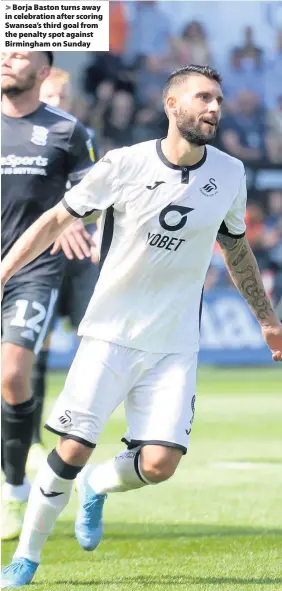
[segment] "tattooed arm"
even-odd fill
[[[273,354],[274,361],[282,361],[282,327],[276,314],[273,309],[270,301],[266,294],[256,260],[246,237],[237,238],[218,233],[217,239],[221,248],[226,266],[235,285],[242,295],[247,301],[251,310],[261,326],[263,335],[267,343]]]
[[[247,301],[253,313],[261,325],[265,325],[274,323],[278,321],[271,305],[270,301],[265,292],[257,263],[246,237],[238,239],[219,233],[217,239],[221,247],[225,263],[228,270],[235,285],[239,291]]]

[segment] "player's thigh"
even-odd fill
[[[85,314],[87,307],[92,296],[98,279],[99,273],[98,266],[93,264],[90,259],[81,260],[75,259],[68,262],[67,271],[69,291],[68,314],[73,328],[77,328]]]
[[[63,436],[65,435],[87,445],[94,447],[101,432],[107,420],[118,405],[122,402],[132,385],[133,380],[128,351],[125,347],[83,336],[74,360],[68,374],[63,390],[58,398],[45,426],[49,430]]]
[[[1,391],[3,399],[9,404],[20,404],[30,399],[31,395],[30,382],[32,366],[34,361],[34,352],[16,344],[6,342],[1,345]]]
[[[189,355],[173,354],[163,356],[151,369],[147,371],[138,385],[131,390],[125,401],[126,416],[129,429],[125,437],[130,446],[139,444],[162,446],[180,450],[185,454],[187,450],[194,415],[196,390],[197,352]]]
[[[51,328],[53,322],[58,294],[58,289],[53,289],[47,285],[29,282],[15,285],[10,289],[7,283],[7,289],[5,290],[2,305],[2,343],[11,343],[33,352],[37,355],[41,349],[47,335]]]

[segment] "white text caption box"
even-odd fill
[[[109,51],[109,1],[93,2],[89,0],[51,0],[47,2],[43,0],[28,2],[24,0],[1,0],[1,51],[26,50],[81,51]]]

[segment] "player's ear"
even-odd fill
[[[44,65],[38,70],[37,75],[38,80],[42,82],[49,76],[50,72],[50,66],[48,65]]]
[[[167,100],[166,101],[166,105],[167,113],[171,113],[175,115],[177,114],[176,96],[168,96]]]

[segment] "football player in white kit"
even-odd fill
[[[93,550],[102,537],[102,508],[108,493],[121,492],[159,483],[171,477],[188,446],[195,406],[195,387],[203,286],[216,239],[220,242],[227,267],[237,288],[245,298],[261,326],[262,333],[275,361],[282,361],[282,327],[265,293],[255,258],[245,237],[246,188],[244,167],[241,161],[207,145],[215,136],[220,116],[222,99],[221,78],[211,67],[189,66],[172,73],[164,89],[164,107],[169,120],[168,137],[108,152],[78,185],[65,194],[63,201],[45,214],[21,237],[2,263],[3,284],[20,268],[45,250],[76,217],[103,212],[100,251],[101,273],[78,334],[82,340],[63,389],[45,426],[61,437],[39,472],[32,487],[19,544],[12,562],[2,573],[2,588],[21,586],[31,581],[40,561],[41,548],[53,528],[57,518],[68,502],[74,480],[79,473],[80,506],[75,525],[76,538],[84,549]],[[88,460],[109,416],[123,400],[129,429],[123,439],[129,448],[102,465],[88,465],[80,472]]]

